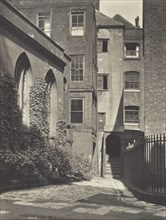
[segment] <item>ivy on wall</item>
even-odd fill
[[[30,93],[30,124],[32,132],[37,134],[46,141],[48,141],[49,133],[49,120],[48,122],[49,115],[49,103],[48,86],[45,80],[37,78],[35,81],[35,82],[31,88]]]
[[[59,119],[56,126],[57,127],[56,130],[56,138],[55,136],[54,144],[57,146],[67,146],[71,147],[73,140],[73,132],[74,128],[71,124],[67,122],[64,111],[63,107],[62,102],[59,102]]]
[[[0,131],[1,149],[7,147],[8,147],[14,150],[15,147],[17,147],[20,134],[21,114],[19,110],[19,108],[17,104],[17,92],[14,80],[13,79],[9,74],[5,74],[1,72],[0,73],[0,122]]]
[[[42,79],[36,79],[34,84],[30,90],[30,128],[24,129],[21,122],[21,114],[17,102],[17,92],[14,80],[10,75],[0,73],[0,137],[1,144],[0,149],[0,173],[1,183],[0,190],[6,187],[6,186],[16,184],[16,186],[25,186],[33,184],[37,185],[44,184],[48,184],[52,183],[87,179],[91,178],[91,172],[88,158],[86,158],[82,155],[77,153],[70,147],[72,143],[72,136],[73,128],[67,121],[63,112],[63,106],[61,102],[59,102],[59,119],[57,123],[57,127],[56,136],[52,145],[49,140],[49,116],[50,112],[48,86],[46,82]]]

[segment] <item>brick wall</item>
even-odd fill
[[[166,132],[166,33],[166,0],[156,0],[158,1],[150,0],[144,0],[144,5],[143,3],[144,8],[143,13],[144,11],[144,45],[145,67],[145,134],[162,133]]]

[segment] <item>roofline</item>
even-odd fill
[[[65,53],[63,48],[57,43],[49,37],[41,30],[33,23],[24,15],[15,7],[8,2],[9,1],[4,0],[0,0],[0,3],[1,1],[3,5],[4,4],[15,13],[19,16],[25,21],[29,24],[37,31],[42,35],[55,46],[65,54],[65,57],[69,59],[70,60],[72,59]]]

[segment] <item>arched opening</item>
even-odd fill
[[[110,156],[108,157],[120,157],[121,151],[121,141],[120,137],[116,134],[115,133],[111,133],[106,139],[106,154]]]
[[[56,134],[56,126],[58,119],[58,98],[57,85],[55,77],[53,71],[50,69],[47,73],[45,79],[48,85],[49,101],[50,112],[49,117],[50,134],[50,137],[54,137]]]
[[[18,102],[19,108],[22,114],[22,124],[28,127],[30,126],[30,122],[29,107],[29,98],[30,88],[32,85],[32,74],[30,62],[25,52],[23,52],[18,58],[16,63],[15,70],[15,78],[17,86],[18,98]]]

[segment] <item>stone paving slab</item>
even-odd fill
[[[24,211],[28,213],[24,219],[30,219],[30,210],[35,213],[32,219],[37,219],[40,213],[47,213],[46,219],[50,220],[54,219],[58,219],[57,217],[64,219],[107,219],[111,220],[122,219],[130,220],[138,219],[142,220],[151,219],[160,219],[162,220],[166,218],[166,206],[157,205],[137,200],[126,188],[120,180],[112,179],[99,178],[95,178],[90,181],[83,181],[78,183],[53,186],[48,186],[31,189],[13,191],[4,193],[0,195],[0,198],[3,205],[3,201],[10,201],[11,205],[7,207],[13,207],[21,211],[19,212],[24,214]],[[13,213],[12,208],[6,208],[5,206],[1,205],[0,215],[2,219],[8,219],[8,216],[12,217]],[[17,219],[22,219],[19,215]],[[52,216],[56,217],[51,219],[51,215]],[[44,220],[44,217],[40,218]],[[42,210],[46,210],[45,212]]]

